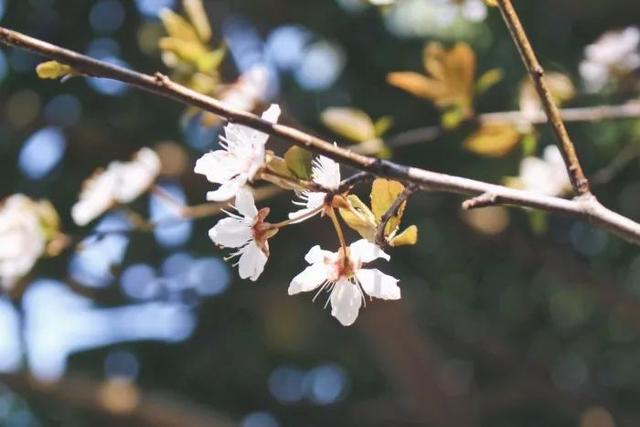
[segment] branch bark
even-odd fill
[[[544,76],[544,70],[540,64],[517,14],[510,0],[498,0],[498,5],[504,20],[513,38],[536,89],[552,128],[569,174],[576,195],[585,195],[590,194],[589,183],[583,171],[574,146],[567,131],[558,109],[553,100]]]
[[[439,173],[365,156],[294,128],[265,121],[253,114],[229,108],[219,101],[178,84],[161,74],[150,75],[137,72],[115,65],[103,62],[5,28],[0,27],[0,42],[28,50],[68,65],[86,75],[117,80],[155,94],[212,112],[230,121],[254,128],[275,137],[279,137],[294,144],[371,174],[401,181],[406,184],[413,183],[425,191],[435,191],[476,196],[487,193],[495,194],[501,204],[525,208],[533,208],[553,213],[573,216],[593,223],[635,244],[640,245],[640,224],[606,208],[588,191],[581,196],[571,200],[546,196],[466,178]],[[577,183],[583,182],[574,167]]]

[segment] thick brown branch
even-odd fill
[[[282,138],[292,143],[374,175],[395,179],[406,183],[414,183],[422,190],[437,191],[475,196],[486,193],[495,194],[504,205],[533,208],[555,213],[569,215],[590,221],[633,243],[640,245],[640,224],[609,210],[603,206],[589,193],[573,200],[569,200],[546,196],[493,184],[402,165],[393,162],[368,157],[340,147],[330,142],[290,127],[265,121],[253,114],[235,110],[226,106],[219,101],[173,82],[167,77],[159,73],[153,76],[137,72],[100,61],[5,28],[0,27],[0,42],[29,50],[71,66],[84,74],[114,79],[156,94],[188,104],[219,115],[231,121],[251,127],[273,136]]]
[[[544,77],[544,70],[540,64],[517,14],[510,0],[498,0],[499,8],[507,26],[515,42],[536,89],[555,135],[572,183],[575,192],[579,195],[590,194],[588,181],[583,172],[573,144],[567,131],[558,109],[554,102]]]

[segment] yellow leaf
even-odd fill
[[[358,233],[364,238],[370,241],[374,241],[377,227],[376,219],[374,215],[368,207],[355,195],[350,195],[346,198],[349,204],[349,208],[340,208],[339,211],[341,216],[347,225]]]
[[[196,63],[198,69],[202,72],[207,72],[212,73],[217,72],[224,59],[226,55],[226,47],[224,45],[212,51],[207,51],[207,53],[197,58]]]
[[[376,137],[375,127],[370,117],[364,112],[358,109],[342,107],[334,107],[326,109],[322,112],[321,117],[323,124],[336,133],[357,142],[363,142],[372,139]]]
[[[380,223],[382,217],[394,203],[399,195],[403,192],[405,187],[400,182],[379,178],[373,181],[371,192],[371,207],[377,223]],[[403,215],[406,202],[403,202],[396,214],[389,220],[385,229],[385,236],[389,235],[397,229]]]
[[[417,243],[418,233],[418,229],[415,225],[411,225],[402,232],[396,236],[392,238],[389,244],[393,247],[408,245],[414,245]]]
[[[493,7],[497,7],[498,5],[498,1],[496,0],[484,0],[484,1],[488,6]]]
[[[208,43],[212,37],[212,32],[208,17],[206,13],[201,0],[183,0],[183,6],[196,32],[203,43]]]
[[[468,150],[476,154],[489,157],[499,157],[508,153],[517,145],[521,138],[521,134],[510,124],[492,123],[485,123],[477,131],[466,139],[463,146]]]
[[[186,42],[201,44],[201,41],[195,28],[183,17],[169,9],[166,8],[160,11],[159,16],[169,36]]]
[[[387,82],[391,85],[403,90],[417,97],[434,100],[440,97],[445,93],[445,89],[440,82],[436,80],[415,72],[405,71],[407,72],[392,72],[387,75]]]
[[[60,63],[56,61],[47,61],[39,64],[36,68],[36,72],[39,78],[44,79],[57,79],[67,77],[75,74],[73,68],[65,64]]]
[[[446,109],[455,107],[467,112],[471,107],[474,91],[474,78],[476,70],[476,57],[472,49],[465,43],[460,42],[450,49],[445,49],[440,43],[432,42],[425,46],[423,53],[423,64],[427,75],[411,72],[396,72],[388,74],[387,81],[392,85],[398,87],[416,96],[431,100],[439,109]]]
[[[188,41],[175,37],[164,37],[159,40],[159,46],[162,51],[166,52],[170,52],[177,56],[181,60],[196,65],[201,58],[207,55],[208,52],[205,46],[198,42]]]
[[[266,167],[272,172],[278,175],[283,176],[289,178],[295,179],[296,177],[287,165],[286,161],[282,158],[275,155],[271,152],[268,152],[266,159]]]
[[[285,154],[284,159],[289,170],[298,178],[307,180],[311,179],[312,163],[312,153],[309,151],[293,145]]]

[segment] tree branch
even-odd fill
[[[402,206],[419,188],[414,184],[410,184],[404,188],[402,193],[398,195],[392,204],[382,216],[379,224],[377,227],[375,239],[376,243],[382,248],[386,248],[389,244],[385,235],[385,230],[390,220],[398,213]]]
[[[590,194],[589,183],[583,172],[573,144],[567,131],[558,109],[553,100],[544,77],[544,70],[540,64],[517,14],[510,0],[498,0],[498,5],[504,20],[513,38],[536,89],[557,140],[557,144],[566,165],[576,195],[585,195]]]
[[[561,118],[565,122],[597,122],[607,120],[621,120],[635,118],[640,118],[640,101],[630,101],[623,104],[560,109]],[[496,112],[482,113],[470,119],[470,122],[476,122],[480,124],[495,123],[518,124],[526,122],[532,125],[539,125],[549,123],[545,112],[541,110],[533,114],[515,110]],[[434,140],[446,133],[451,132],[438,125],[433,125],[407,130],[385,138],[385,144],[391,148],[397,148]]]
[[[503,205],[540,209],[549,212],[574,216],[592,222],[632,243],[640,245],[640,224],[635,222],[604,207],[588,192],[573,200],[551,197],[470,179],[420,169],[362,155],[335,145],[330,142],[290,127],[265,121],[253,114],[229,108],[216,99],[204,95],[171,81],[168,77],[158,73],[153,76],[136,72],[122,67],[100,61],[28,36],[0,26],[0,42],[32,51],[51,59],[67,64],[83,74],[117,80],[156,94],[217,114],[233,122],[248,126],[315,152],[374,175],[395,179],[406,183],[414,183],[424,191],[437,191],[474,196],[486,193],[495,194]]]

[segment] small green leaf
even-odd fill
[[[479,96],[484,93],[502,80],[504,76],[504,74],[502,70],[498,68],[494,68],[482,74],[478,79],[476,83],[476,92]]]
[[[538,145],[538,140],[536,134],[532,132],[525,135],[521,142],[523,155],[524,157],[531,156],[535,155]]]
[[[307,180],[311,179],[312,165],[312,153],[309,151],[296,146],[292,146],[285,154],[284,159],[289,170],[297,177],[301,179]]]
[[[375,136],[379,138],[381,137],[393,126],[394,120],[392,116],[383,116],[374,123]]]
[[[451,130],[457,128],[462,122],[465,118],[465,110],[458,108],[453,108],[448,110],[444,113],[441,118],[441,124],[444,129]]]
[[[541,211],[536,211],[532,210],[527,212],[529,217],[529,222],[532,232],[536,235],[541,235],[547,232],[548,226],[548,217],[546,213]]]

